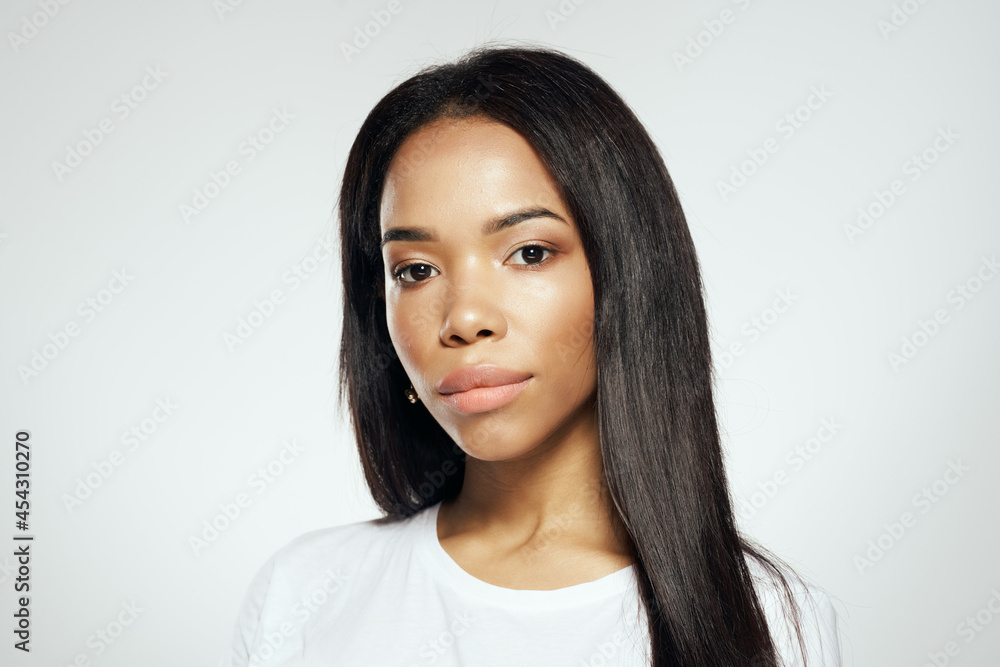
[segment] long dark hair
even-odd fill
[[[515,129],[532,145],[551,174],[579,230],[592,277],[595,302],[593,337],[597,362],[597,410],[605,483],[634,550],[638,585],[648,617],[654,665],[776,666],[780,663],[745,557],[755,558],[783,586],[804,654],[796,605],[776,559],[738,533],[724,467],[712,389],[712,369],[707,319],[696,251],[677,194],[659,151],[633,112],[603,79],[576,59],[548,48],[486,46],[473,50],[455,62],[425,68],[392,89],[375,106],[362,125],[348,155],[339,201],[344,297],[338,397],[342,406],[346,397],[368,487],[387,520],[401,520],[460,492],[466,456],[421,404],[410,404],[403,393],[409,381],[388,336],[379,232],[380,199],[388,165],[402,142],[419,128],[438,118],[481,116]]]

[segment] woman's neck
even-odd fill
[[[481,579],[522,583],[530,581],[553,588],[589,581],[621,569],[633,562],[632,548],[605,484],[595,419],[540,444],[519,460],[487,461],[467,457],[463,486],[457,497],[441,504],[438,516],[438,537],[442,546],[460,566]]]

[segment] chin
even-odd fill
[[[502,461],[520,458],[530,453],[537,443],[530,442],[508,424],[503,424],[498,420],[486,420],[478,425],[447,429],[455,443],[470,457],[484,461]]]
[[[474,459],[486,462],[494,462],[509,461],[523,458],[532,452],[532,447],[522,448],[516,448],[512,447],[500,448],[483,447],[472,449],[461,447],[466,453],[468,458]]]

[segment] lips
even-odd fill
[[[484,387],[496,387],[520,383],[533,376],[529,373],[511,370],[490,364],[484,364],[475,366],[458,369],[447,374],[439,384],[437,389],[440,394],[447,395]]]
[[[437,387],[443,401],[459,412],[468,413],[482,413],[500,409],[513,401],[526,388],[533,376],[529,373],[511,370],[492,365],[480,365],[459,369],[448,374]]]

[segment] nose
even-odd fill
[[[491,338],[500,339],[506,335],[507,321],[500,307],[501,297],[499,283],[487,279],[482,274],[491,271],[493,267],[481,267],[483,271],[473,270],[464,271],[457,279],[450,282],[448,287],[450,298],[446,299],[444,316],[440,333],[440,340],[447,346],[458,347]]]

